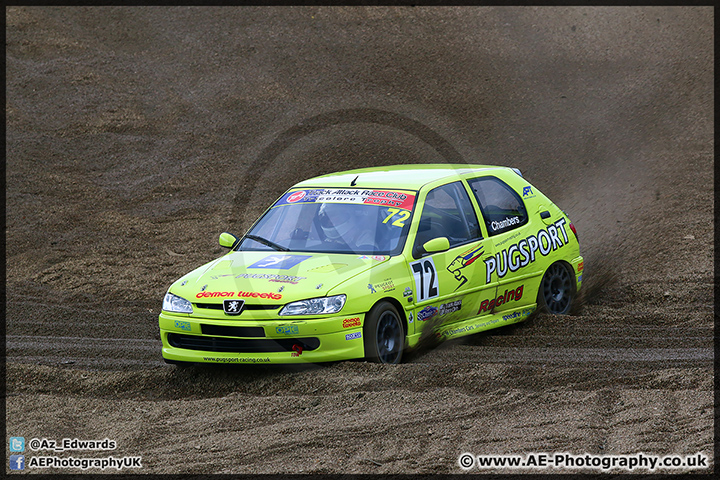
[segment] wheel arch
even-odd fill
[[[367,313],[368,313],[380,303],[384,301],[389,303],[393,305],[397,310],[403,325],[405,334],[405,337],[407,337],[409,329],[407,317],[407,314],[405,313],[405,309],[402,305],[396,298],[392,297],[384,297],[379,299],[375,302],[373,304]]]
[[[549,264],[543,271],[542,273],[543,277],[544,275],[553,265],[558,264],[562,264],[570,273],[571,271],[573,278],[574,276],[576,281],[576,276],[575,271],[573,267],[567,260],[563,259],[558,259]]]

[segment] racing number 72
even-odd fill
[[[410,212],[406,210],[401,210],[397,208],[388,208],[387,212],[390,214],[384,219],[382,223],[386,223],[397,214],[397,218],[392,223],[393,226],[404,227],[405,225],[404,221],[410,217]]]
[[[417,294],[419,302],[436,297],[438,296],[439,292],[436,271],[432,257],[429,257],[410,264],[415,280]]]

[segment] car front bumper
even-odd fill
[[[296,318],[265,320],[226,320],[198,318],[185,314],[175,314],[163,311],[159,317],[163,358],[173,361],[199,363],[270,364],[314,363],[344,360],[364,357],[362,330],[364,315],[360,314],[300,320]]]

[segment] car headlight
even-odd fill
[[[339,312],[343,307],[347,296],[343,294],[337,296],[317,298],[310,299],[294,302],[287,305],[280,311],[279,315],[307,315],[330,314]]]
[[[193,313],[191,302],[185,299],[175,295],[168,292],[165,296],[163,301],[163,305],[162,309],[166,311],[178,313]]]

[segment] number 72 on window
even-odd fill
[[[391,223],[393,226],[404,227],[405,225],[404,221],[410,217],[410,212],[406,210],[402,210],[397,208],[388,208],[387,212],[390,214],[384,219],[382,223],[387,223],[391,218],[395,217],[395,220]]]

